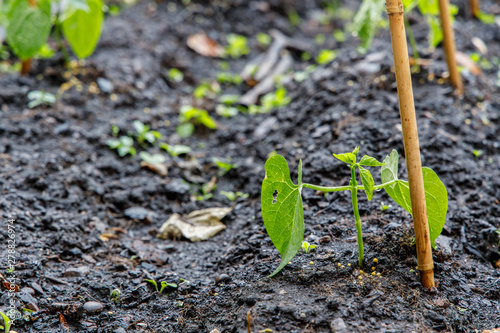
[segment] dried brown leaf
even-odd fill
[[[167,176],[168,172],[168,166],[162,163],[151,163],[143,161],[140,164],[141,167],[157,173],[162,176]]]
[[[193,241],[199,241],[209,239],[219,232],[225,229],[227,227],[219,221],[226,216],[234,207],[223,207],[221,208],[211,208],[194,211],[184,216],[177,214],[173,214],[161,227],[157,237],[165,239],[172,238],[180,238],[183,236]]]
[[[206,57],[221,57],[225,54],[225,50],[222,46],[218,45],[216,41],[212,39],[203,32],[188,36],[187,42],[187,46],[199,54]]]
[[[478,76],[482,74],[482,70],[480,68],[475,62],[471,60],[469,56],[461,52],[456,52],[455,55],[456,60],[458,65],[462,66],[466,68],[470,71],[471,74]]]

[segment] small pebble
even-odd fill
[[[231,279],[231,277],[229,275],[225,274],[221,274],[216,277],[215,282],[217,284],[230,281]]]
[[[103,310],[104,306],[102,303],[94,301],[89,301],[84,304],[83,307],[87,312],[92,313],[100,312]]]
[[[64,277],[81,277],[86,275],[90,273],[90,270],[88,266],[80,266],[82,267],[78,267],[74,268],[75,267],[68,268],[64,274]]]

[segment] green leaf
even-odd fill
[[[139,120],[135,120],[133,123],[133,125],[137,133],[137,134],[141,135],[148,131],[150,127],[144,124],[140,121]]]
[[[426,167],[422,167],[428,221],[431,241],[431,245],[435,248],[435,240],[441,233],[446,220],[446,216],[448,208],[448,197],[446,188],[434,171]],[[396,184],[385,187],[386,191],[391,198],[403,208],[411,214],[412,214],[411,200],[409,186],[407,181],[398,180]],[[388,164],[382,167],[382,182],[385,183],[397,179],[398,165],[398,153],[394,150],[384,161]]]
[[[360,165],[367,166],[382,166],[386,164],[378,161],[374,158],[366,155],[364,155],[361,159],[359,163]]]
[[[10,6],[6,16],[8,20],[8,24],[6,30],[6,38],[9,45],[13,51],[21,60],[25,60],[34,56],[47,41],[51,27],[51,9],[49,0],[42,0],[35,6],[30,6],[27,0],[15,0],[9,4]]]
[[[179,124],[176,129],[177,134],[182,138],[186,138],[192,135],[194,131],[194,125],[190,123],[182,123],[184,124]]]
[[[374,185],[374,181],[372,176],[369,170],[364,168],[361,166],[359,166],[359,171],[363,186],[365,188],[365,192],[369,201],[373,198]]]
[[[432,50],[433,49],[442,41],[443,37],[443,32],[442,32],[439,19],[436,17],[428,15],[427,17],[429,25],[429,46]]]
[[[274,155],[268,159],[265,165],[266,176],[263,181],[261,195],[261,206],[263,218],[266,230],[274,245],[281,255],[281,262],[278,268],[269,276],[274,276],[293,258],[300,249],[304,236],[304,215],[301,194],[302,184],[294,185],[291,180],[288,165],[284,157],[278,155]]]
[[[316,58],[316,62],[321,65],[325,65],[333,61],[337,56],[337,51],[325,49],[323,50],[321,50]]]
[[[165,156],[164,156],[160,154],[150,154],[144,151],[141,151],[139,155],[142,160],[148,163],[159,164],[160,164],[165,162]]]
[[[356,155],[355,155],[352,153],[346,153],[342,154],[333,154],[333,156],[342,161],[346,163],[351,164],[356,163]]]
[[[0,312],[1,317],[3,318],[4,324],[4,329],[6,333],[8,333],[10,330],[11,324],[12,324],[9,317],[5,314],[2,312]]]
[[[378,29],[379,23],[382,19],[382,15],[385,9],[385,1],[381,0],[363,0],[358,10],[353,19],[353,23],[349,25],[348,29],[353,32],[362,40],[361,50],[365,52],[370,46],[375,34]]]
[[[62,30],[70,45],[75,54],[80,58],[84,58],[90,56],[94,50],[100,37],[103,20],[102,0],[87,0],[88,10],[83,9],[81,5],[78,5],[78,1],[70,1],[65,9],[64,19],[62,22]]]
[[[403,208],[411,214],[411,200],[409,195],[409,191],[408,182],[399,180],[394,184],[390,186],[384,188],[388,195],[397,203]],[[381,167],[381,177],[382,183],[386,183],[398,179],[398,172],[399,156],[396,150],[393,150],[384,160],[385,165]]]

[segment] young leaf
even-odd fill
[[[378,161],[374,158],[366,155],[364,155],[361,159],[359,163],[360,165],[367,166],[382,166],[386,164]]]
[[[364,168],[361,166],[359,166],[359,170],[363,186],[364,186],[367,197],[369,201],[373,198],[374,185],[374,181],[372,176],[369,170]]]
[[[342,161],[346,163],[351,164],[356,163],[356,155],[355,155],[352,153],[346,153],[342,154],[333,154],[333,156]]]
[[[64,19],[62,23],[63,32],[75,54],[80,58],[85,58],[92,54],[100,37],[103,18],[103,4],[102,0],[87,0],[86,2],[88,8],[82,9],[80,1],[69,1],[65,11]]]
[[[404,181],[399,181],[394,184],[390,186],[384,188],[389,196],[404,209],[411,213],[411,200],[409,195],[409,191],[408,182]],[[394,149],[384,160],[385,165],[382,166],[381,171],[381,177],[382,183],[386,183],[398,179],[398,169],[399,157],[398,152]],[[403,195],[403,193],[407,193],[408,195]]]
[[[21,60],[25,60],[34,56],[46,42],[50,32],[51,27],[50,23],[51,9],[50,0],[42,0],[35,6],[30,6],[26,0],[15,0],[9,4],[10,6],[6,16],[9,21],[6,30],[6,38],[9,45],[13,51]]]
[[[362,42],[361,46],[362,50],[366,51],[370,46],[375,34],[377,31],[379,23],[382,19],[382,15],[385,9],[385,2],[378,0],[363,0],[355,16],[354,16],[352,24],[348,28],[350,31],[355,32]]]
[[[266,176],[263,181],[262,185],[261,200],[261,206],[263,218],[266,230],[274,245],[281,255],[281,262],[278,267],[270,276],[277,274],[296,254],[300,250],[304,235],[304,215],[301,194],[302,184],[294,185],[291,180],[288,165],[284,157],[278,155],[274,155],[268,159],[265,165]]]
[[[448,207],[448,197],[446,187],[431,168],[422,167],[428,221],[431,241],[431,245],[435,248],[435,240],[441,233],[446,220],[446,216]],[[411,200],[409,186],[407,181],[398,180],[396,184],[385,187],[386,193],[403,208],[411,214],[412,214]],[[388,164],[382,167],[382,182],[385,183],[397,179],[398,161],[398,153],[394,150],[384,161]]]

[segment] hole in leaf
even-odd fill
[[[277,202],[277,198],[278,192],[276,189],[273,194],[273,202],[271,203],[275,204]]]

